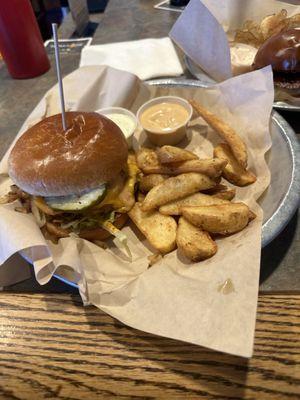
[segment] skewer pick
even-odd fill
[[[62,121],[63,130],[65,131],[67,128],[66,124],[65,107],[64,97],[63,86],[62,81],[60,64],[59,49],[57,31],[57,24],[53,22],[52,27],[53,36],[55,52],[56,67],[58,83],[61,107]]]

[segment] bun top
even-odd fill
[[[271,64],[273,71],[278,72],[287,72],[300,73],[300,28],[296,28],[294,29],[290,29],[270,37],[269,39],[264,42],[262,46],[258,50],[253,65],[253,69],[259,69]]]
[[[62,129],[61,114],[59,114],[46,118],[28,129],[17,141],[10,154],[8,162],[9,175],[21,189],[33,195],[48,196],[62,196],[81,193],[95,188],[103,183],[113,180],[120,172],[126,163],[128,154],[128,148],[125,137],[119,127],[110,120],[103,116],[93,112],[66,112],[67,130]]]

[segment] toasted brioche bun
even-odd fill
[[[95,188],[105,182],[110,181],[117,177],[127,160],[128,148],[125,137],[119,127],[113,122],[104,116],[91,112],[67,112],[66,117],[68,130],[63,131],[61,117],[61,113],[44,119],[27,130],[18,140],[11,151],[8,162],[9,175],[16,184],[27,193],[38,196],[62,196],[81,193]]]
[[[258,50],[253,65],[253,69],[259,69],[268,65],[271,65],[273,70],[275,86],[290,92],[291,95],[300,96],[300,27],[298,28],[291,29],[279,33],[270,37],[268,40],[266,40]]]

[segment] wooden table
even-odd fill
[[[259,294],[254,354],[252,359],[248,360],[211,351],[201,347],[159,337],[129,328],[94,307],[84,308],[76,291],[54,281],[44,287],[38,287],[33,279],[10,288],[8,292],[0,293],[1,310],[0,321],[0,399],[80,399],[109,398],[116,396],[122,398],[144,398],[267,399],[300,399],[300,344],[300,285],[296,269],[300,266],[299,243],[299,219],[296,215],[281,235],[262,252],[262,265],[261,288],[268,291]],[[148,37],[161,37],[166,35],[177,17],[176,13],[156,11],[151,7],[158,1],[142,0],[111,0],[104,16],[92,16],[93,21],[99,20],[100,24],[94,36],[95,44]],[[4,153],[21,124],[44,92],[52,86],[56,79],[54,69],[33,81],[16,81],[9,79],[4,68],[0,68],[2,109],[0,109],[0,156]],[[79,57],[71,54],[61,60],[64,75],[77,68]],[[299,115],[286,113],[285,117],[300,134]],[[286,287],[287,280],[290,291],[280,291],[280,284]]]
[[[254,358],[248,360],[211,351],[201,347],[148,334],[129,328],[93,307],[84,308],[79,297],[63,294],[6,294],[0,295],[1,313],[0,366],[0,397],[7,399],[89,399],[118,397],[147,399],[156,398],[255,399],[300,399],[299,361],[300,348],[299,344],[300,330],[299,317],[300,295],[260,295],[258,309]]]

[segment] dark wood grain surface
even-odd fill
[[[0,397],[7,400],[28,399],[100,399],[114,397],[128,399],[140,398],[145,399],[161,398],[166,399],[246,399],[295,400],[300,398],[300,370],[299,366],[300,346],[300,296],[261,295],[259,299],[253,358],[249,360],[215,352],[201,347],[148,334],[129,328],[93,307],[83,307],[78,296],[65,295],[25,294],[0,294],[1,315],[0,320],[1,331],[0,342]]]

